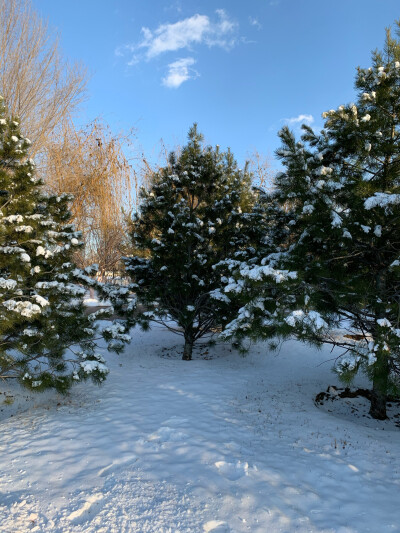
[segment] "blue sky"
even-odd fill
[[[71,0],[64,2],[49,0],[33,0],[35,7],[61,35],[61,45],[67,57],[84,61],[92,75],[89,87],[89,96],[78,119],[83,123],[101,115],[115,130],[136,128],[137,141],[147,157],[154,160],[160,150],[160,138],[168,148],[185,142],[188,129],[196,120],[208,143],[230,147],[241,165],[254,150],[270,156],[279,145],[277,131],[287,122],[297,131],[302,119],[317,127],[322,126],[321,113],[325,110],[353,100],[355,95],[353,85],[356,66],[370,66],[370,51],[383,46],[386,28],[400,17],[400,0],[201,0]]]

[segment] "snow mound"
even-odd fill
[[[215,465],[219,473],[231,481],[235,481],[245,475],[248,475],[248,469],[249,467],[247,462],[243,463],[239,461],[235,464],[222,461],[217,461]]]
[[[102,502],[104,495],[101,493],[96,493],[88,497],[84,504],[78,509],[70,514],[67,518],[69,521],[75,524],[80,524],[86,521],[91,517],[96,514],[97,514]]]
[[[165,426],[166,427],[162,427],[154,433],[149,436],[147,440],[153,441],[153,440],[161,442],[178,442],[183,441],[187,439],[188,435],[173,428]]]
[[[203,529],[205,533],[230,533],[231,530],[226,522],[213,520],[204,524]]]

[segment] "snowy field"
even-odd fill
[[[8,533],[26,532],[155,533],[249,532],[260,533],[294,532],[377,533],[400,532],[400,429],[392,422],[378,422],[364,416],[369,406],[352,400],[358,412],[353,415],[344,400],[317,408],[313,401],[315,395],[338,381],[331,371],[331,352],[317,352],[295,342],[285,343],[278,354],[269,352],[266,345],[255,345],[244,359],[226,345],[196,349],[194,362],[181,362],[179,338],[158,327],[147,333],[133,332],[133,341],[122,356],[106,354],[111,372],[104,386],[78,385],[67,398],[51,393],[33,396],[8,384],[0,384],[0,473],[0,531]]]

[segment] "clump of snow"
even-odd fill
[[[284,281],[297,278],[297,273],[284,270],[278,270],[267,265],[265,266],[246,266],[241,269],[240,273],[243,278],[247,278],[256,281],[261,281],[265,277],[271,277],[277,283],[281,283]],[[230,292],[227,285],[225,289],[226,292]]]
[[[28,263],[32,260],[31,259],[30,257],[27,253],[23,253],[20,255],[21,261]]]
[[[90,374],[96,371],[97,371],[103,374],[107,374],[108,373],[108,369],[105,364],[101,362],[96,360],[87,360],[80,363],[82,368],[85,373]]]
[[[34,295],[33,298],[36,302],[38,304],[42,307],[48,306],[49,305],[49,301],[41,296],[39,295]]]
[[[0,277],[0,289],[12,290],[13,289],[16,287],[17,283],[15,280],[11,279],[6,279],[2,277]]]
[[[376,193],[375,192],[374,196],[368,198],[364,201],[364,205],[365,209],[369,210],[377,207],[381,207],[386,208],[391,205],[396,205],[400,204],[400,194]]]
[[[22,316],[29,318],[37,314],[41,313],[41,307],[28,301],[18,301],[11,299],[3,302],[3,306],[10,311],[18,313]]]
[[[23,334],[30,337],[35,336],[39,336],[43,335],[36,329],[30,328],[26,328],[23,330]]]
[[[219,300],[226,303],[230,303],[231,300],[230,300],[226,294],[222,293],[219,289],[214,289],[216,290],[210,291],[210,297],[216,300]]]
[[[315,209],[313,205],[309,204],[305,205],[304,204],[303,211],[302,209],[303,214],[311,214],[313,213]]]
[[[377,324],[382,327],[386,327],[390,328],[392,326],[389,320],[385,318],[383,319],[379,319],[377,320]]]
[[[339,214],[334,211],[332,211],[331,214],[332,219],[332,223],[331,224],[333,228],[340,227],[341,227],[342,223],[343,223],[342,219],[339,215]]]
[[[6,217],[3,217],[2,221],[4,222],[13,223],[19,223],[23,222],[23,216],[18,214],[19,215],[10,215]]]
[[[294,327],[300,324],[304,326],[311,327],[312,329],[319,330],[326,328],[328,325],[318,312],[312,311],[306,312],[302,310],[295,310],[289,315],[285,318],[285,322],[290,326]]]
[[[111,338],[121,340],[128,342],[132,339],[131,338],[128,334],[125,333],[125,327],[119,323],[115,323],[107,326],[102,329],[103,333],[107,333]]]
[[[329,167],[321,166],[319,170],[319,175],[323,176],[327,176],[332,174],[333,170],[333,169]]]

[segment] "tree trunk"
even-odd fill
[[[182,360],[188,360],[186,361],[192,360],[192,353],[194,341],[193,336],[190,332],[190,334],[185,334],[185,342]]]
[[[387,392],[388,388],[389,372],[388,354],[381,349],[376,353],[377,359],[374,365],[373,376],[373,388],[371,392],[371,402],[369,414],[374,418],[380,420],[385,420],[387,417],[386,410]],[[376,320],[385,318],[386,286],[386,270],[381,270],[377,275],[376,280],[377,298],[375,310]],[[373,333],[375,343],[379,333],[379,327],[375,323],[375,330]]]
[[[377,390],[374,385],[371,396],[371,400],[370,409],[369,413],[374,419],[383,420],[387,419],[386,409],[386,405],[387,395],[383,393],[378,389]]]
[[[373,388],[371,392],[371,402],[369,414],[374,418],[379,420],[383,420],[387,419],[386,407],[389,370],[388,362],[386,354],[378,354],[378,360],[376,364],[377,365],[374,370],[373,384]]]

